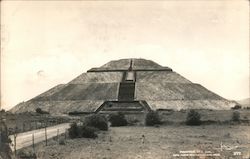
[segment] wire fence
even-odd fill
[[[56,126],[48,127],[44,127],[46,128],[31,131],[17,134],[17,133],[14,134],[10,136],[10,138],[12,141],[11,147],[15,154],[16,155],[17,150],[18,150],[25,147],[32,146],[34,153],[35,151],[35,144],[45,141],[45,145],[47,146],[48,140],[55,137],[58,143],[59,143],[59,136],[63,134],[66,140],[67,134],[66,136],[68,127],[69,129],[69,125],[68,123],[66,124],[61,124]]]

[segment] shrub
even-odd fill
[[[9,159],[13,158],[10,156],[12,156],[12,152],[9,144],[11,143],[11,139],[8,137],[7,132],[7,128],[5,123],[0,121],[0,130],[1,128],[0,135],[0,158]]]
[[[36,108],[35,112],[36,110],[36,113],[41,114],[49,114],[49,112],[45,111],[40,108]]]
[[[201,119],[200,121],[201,116],[200,115],[197,111],[193,110],[190,110],[188,114],[187,113],[186,124],[189,125],[201,125]]]
[[[42,114],[42,109],[40,108],[36,108],[36,113]]]
[[[140,120],[138,119],[129,119],[128,122],[127,126],[128,125],[139,125],[140,124]]]
[[[70,126],[69,130],[68,128],[69,136],[71,138],[75,138],[79,137],[79,133],[77,124],[76,123],[72,123]]]
[[[159,124],[161,124],[160,118],[158,113],[155,111],[151,111],[146,114],[145,123],[147,126],[153,126]]]
[[[7,136],[7,131],[3,130],[0,131],[0,136],[1,140],[0,144],[1,148],[4,144],[8,144],[11,143],[11,139]]]
[[[117,113],[113,114],[110,114],[109,117],[109,121],[111,122],[111,126],[126,126],[128,123],[126,119],[124,114],[120,112]]]
[[[79,131],[80,135],[79,133],[80,137],[89,138],[96,138],[97,136],[96,131],[98,130],[96,128],[87,126],[83,126],[79,127],[80,130]]]
[[[231,120],[237,122],[241,121],[240,120],[240,113],[236,111],[234,113],[233,111],[232,118]]]
[[[80,137],[89,138],[96,138],[97,136],[96,131],[98,131],[98,129],[94,127],[83,125],[79,126],[75,123],[73,123],[72,125],[71,123],[69,130],[68,129],[69,133],[69,136],[71,139],[76,138],[82,138]],[[59,143],[60,145],[60,140]]]
[[[250,107],[245,107],[245,109],[250,109]]]
[[[236,110],[237,109],[241,109],[243,107],[240,105],[236,105],[230,109]]]
[[[22,159],[22,158],[27,159],[27,158],[31,159],[35,159],[36,158],[36,154],[30,150],[26,150],[22,149],[18,151],[17,155]]]
[[[99,130],[103,130],[107,131],[108,129],[108,122],[105,116],[99,114],[95,114],[93,115],[87,116],[84,121],[84,125],[86,126],[98,128]]]
[[[59,141],[59,145],[65,145],[65,140],[61,138]]]
[[[1,113],[5,113],[6,112],[5,109],[1,109],[0,112]]]

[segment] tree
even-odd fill
[[[98,129],[96,128],[84,125],[78,125],[75,123],[74,123],[70,125],[69,132],[69,136],[71,139],[84,137],[85,138],[96,138],[97,136],[96,132]]]
[[[36,113],[42,114],[42,109],[40,108],[36,108]]]
[[[98,128],[100,130],[102,130],[107,131],[108,129],[108,122],[105,116],[98,114],[95,114],[85,117],[84,121],[84,125],[86,126]]]
[[[7,159],[11,159],[11,157],[12,153],[9,145],[11,142],[10,138],[8,136],[7,128],[4,121],[3,122],[1,118],[0,120],[0,158],[3,157],[1,158]]]
[[[234,109],[241,109],[243,107],[240,105],[236,104],[235,106],[230,109],[236,110]]]
[[[234,113],[233,111],[232,118],[231,120],[237,122],[241,121],[240,120],[240,113],[236,111]]]
[[[77,124],[76,123],[72,123],[70,126],[69,131],[68,129],[69,135],[70,138],[75,138],[79,137],[79,133]]]
[[[126,119],[124,114],[121,112],[117,112],[119,113],[111,114],[109,116],[109,121],[111,122],[111,126],[126,126],[128,123]]]
[[[186,120],[186,124],[189,125],[201,125],[201,119],[200,121],[201,117],[200,115],[197,111],[193,110],[190,110],[187,116]]]
[[[0,112],[1,113],[5,113],[6,112],[5,109],[1,109]]]
[[[49,114],[49,112],[45,111],[40,108],[36,108],[36,113],[41,114]]]
[[[156,125],[161,124],[160,118],[158,112],[154,111],[151,111],[146,114],[145,123],[147,126],[152,126]]]
[[[80,137],[89,138],[96,138],[97,136],[96,131],[98,130],[96,128],[87,126],[80,126],[79,129]]]

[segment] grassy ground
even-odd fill
[[[108,132],[100,132],[97,139],[67,139],[65,145],[58,144],[56,140],[52,140],[49,142],[49,146],[45,147],[43,143],[37,144],[35,148],[38,158],[45,159],[55,158],[70,159],[82,159],[95,158],[106,159],[111,158],[115,159],[120,158],[153,158],[151,159],[165,158],[169,159],[176,158],[188,158],[186,157],[173,157],[173,154],[180,154],[180,151],[192,151],[190,150],[210,151],[210,153],[215,153],[220,154],[220,157],[215,157],[213,158],[230,158],[228,157],[236,158],[238,157],[233,155],[234,152],[241,152],[241,154],[238,158],[249,157],[250,149],[250,126],[236,125],[216,125],[194,126],[195,127],[180,125],[182,126],[178,126],[170,125],[172,126],[150,127],[137,126],[115,127],[117,128],[112,127]],[[25,150],[31,151],[31,148],[26,148]],[[145,138],[142,138],[144,134]],[[208,157],[209,159],[214,157]]]
[[[188,158],[186,157],[173,157],[174,154],[181,154],[180,151],[190,151],[195,150],[206,151],[210,151],[210,154],[220,154],[220,156],[215,158],[237,158],[237,156],[233,156],[234,152],[239,152],[242,154],[238,158],[249,157],[250,153],[250,127],[249,123],[250,115],[250,110],[246,110],[240,109],[242,110],[197,110],[201,115],[201,120],[210,122],[205,122],[200,126],[186,126],[184,122],[187,116],[188,110],[176,111],[169,111],[159,112],[164,125],[158,127],[144,127],[143,122],[146,114],[126,115],[127,120],[131,123],[136,122],[134,126],[118,127],[112,127],[106,132],[100,132],[97,139],[65,139],[65,145],[58,144],[58,140],[50,140],[48,146],[45,146],[45,143],[40,143],[35,146],[35,151],[39,159],[61,158],[64,159],[83,159],[98,158],[102,159],[131,158],[165,158],[169,159],[176,158]],[[234,111],[240,112],[241,124],[233,123],[229,122]],[[20,151],[33,151],[32,147],[28,147]],[[64,134],[60,140],[64,140]],[[207,157],[207,159],[212,159],[212,157]]]

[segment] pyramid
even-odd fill
[[[54,114],[70,113],[74,112],[83,113],[95,113],[100,112],[102,113],[115,111],[134,112],[143,112],[151,110],[170,110],[193,109],[229,109],[235,105],[235,103],[227,100],[203,87],[202,85],[193,83],[168,67],[164,67],[150,60],[142,59],[121,59],[119,60],[111,61],[100,67],[93,68],[82,74],[66,84],[60,84],[26,102],[21,103],[10,110],[13,112],[19,112],[34,111],[37,107]]]

